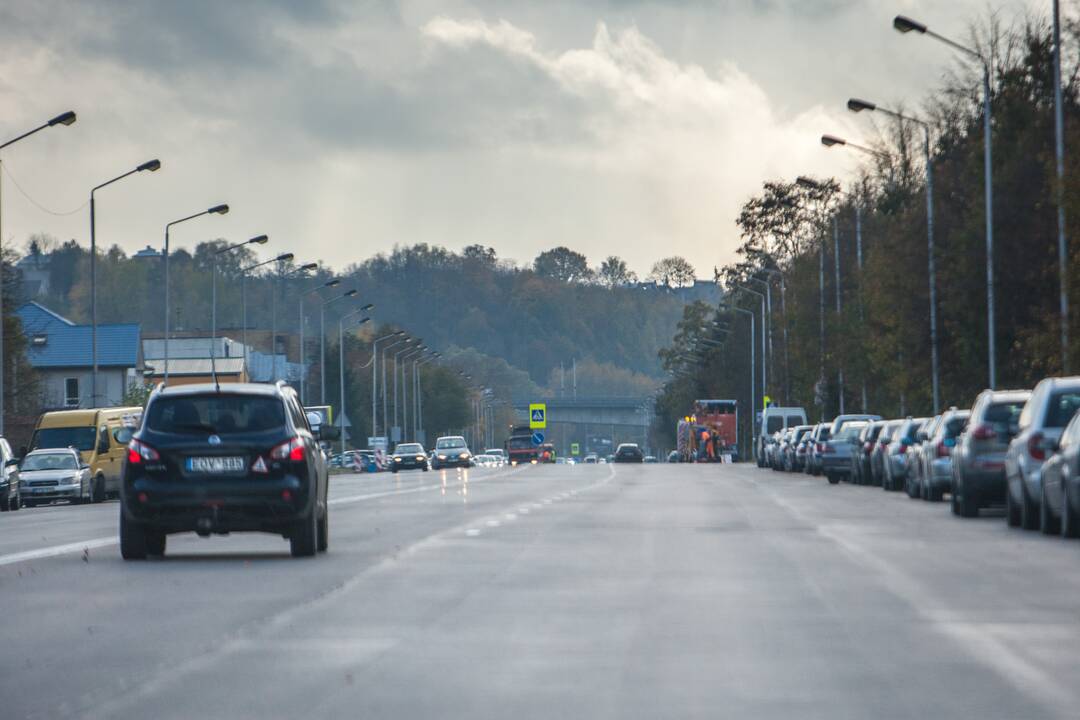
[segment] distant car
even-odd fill
[[[1042,471],[1044,462],[1057,445],[1064,429],[1080,406],[1080,377],[1046,378],[1036,385],[1018,420],[1018,433],[1010,442],[1005,458],[1005,469],[1007,482],[1006,503],[1006,515],[1009,526],[1021,526],[1025,529],[1037,529],[1040,524],[1040,507],[1042,495]]]
[[[885,487],[886,477],[885,465],[887,461],[888,449],[894,435],[904,422],[903,420],[891,420],[885,422],[880,431],[871,451],[870,458],[870,484],[881,487]]]
[[[584,461],[585,464],[598,464],[598,456],[594,453],[590,453],[585,456]]]
[[[1030,390],[1004,391],[984,390],[977,398],[973,406],[967,429],[959,438],[953,453],[953,475],[951,493],[952,513],[965,517],[975,517],[981,508],[1005,502],[1005,455],[1010,441],[1019,429],[1019,417],[1031,394]]]
[[[149,397],[141,426],[130,441],[122,473],[120,525],[120,552],[125,561],[165,554],[167,534],[193,531],[201,536],[246,531],[266,532],[288,538],[293,557],[306,557],[327,550],[329,541],[328,469],[320,442],[336,438],[339,429],[320,425],[318,432],[310,430],[317,414],[305,415],[295,391],[283,382],[275,384],[233,383],[226,385],[199,384],[159,387]]]
[[[463,436],[445,436],[437,438],[435,449],[435,457],[431,465],[432,469],[442,469],[452,467],[469,468],[472,463],[472,455]]]
[[[958,436],[964,431],[971,411],[953,408],[944,413],[935,433],[928,441],[921,455],[923,465],[920,474],[919,496],[925,501],[940,501],[946,491],[951,490],[953,474],[952,469],[952,450],[956,445]]]
[[[852,470],[852,457],[859,447],[859,438],[864,427],[869,424],[869,420],[848,418],[841,421],[839,417],[831,429],[829,440],[825,440],[825,446],[821,453],[822,461],[822,471],[830,484],[836,484],[845,478],[850,479]]]
[[[624,463],[642,463],[644,460],[644,454],[640,448],[636,443],[622,443],[617,448],[612,460],[613,462]]]
[[[505,449],[501,448],[489,448],[484,451],[484,454],[493,457],[496,462],[495,466],[500,467],[505,465],[507,461]]]
[[[1080,538],[1080,413],[1076,413],[1066,427],[1057,446],[1057,450],[1044,464],[1042,474],[1042,497],[1040,505],[1040,529],[1047,534],[1058,532],[1065,538]]]
[[[427,457],[421,444],[417,443],[400,443],[396,446],[394,454],[391,457],[391,471],[396,474],[399,470],[412,469],[419,469],[425,472],[429,471],[429,465]]]
[[[644,463],[649,464],[655,464],[659,462],[655,456],[651,455],[646,455],[644,458]]]
[[[81,461],[80,452],[72,448],[38,449],[26,455],[19,465],[20,492],[23,506],[30,507],[58,500],[68,500],[73,504],[89,503],[92,499],[92,491],[89,465]]]
[[[919,498],[923,482],[922,475],[925,469],[924,454],[929,448],[929,439],[935,435],[943,419],[943,415],[937,415],[931,419],[915,433],[913,441],[907,448],[906,473],[904,484],[904,489],[910,498]]]
[[[861,485],[872,485],[871,464],[872,454],[877,443],[877,439],[885,425],[886,421],[876,421],[866,425],[859,436],[857,445],[852,455],[852,482]]]
[[[930,418],[909,418],[901,421],[899,425],[893,432],[883,458],[883,489],[887,491],[901,491],[906,489],[908,472],[908,451],[917,442],[917,438]]]
[[[822,470],[821,459],[826,447],[826,441],[829,439],[831,430],[831,423],[820,423],[813,430],[808,443],[808,453],[805,469],[807,473],[815,476],[821,474]]]
[[[6,438],[0,437],[0,511],[19,510],[22,506],[18,462]]]
[[[799,425],[791,429],[791,438],[784,449],[783,466],[784,470],[790,472],[801,471],[805,462],[806,454],[806,439],[815,426],[810,425]]]

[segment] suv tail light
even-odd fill
[[[1042,433],[1037,432],[1030,435],[1027,445],[1028,453],[1033,459],[1041,461],[1045,460],[1046,455],[1046,451],[1043,444],[1044,437]]]
[[[905,455],[908,448],[908,444],[904,442],[900,442],[898,448],[897,455]]]
[[[145,461],[160,461],[160,454],[152,447],[138,440],[133,439],[129,442],[127,454],[127,460],[129,464],[140,464]]]
[[[833,447],[827,443],[820,444],[820,452],[825,453],[830,453],[834,452]]]
[[[996,438],[997,434],[993,426],[989,424],[981,424],[972,431],[972,437],[977,440],[992,440]]]
[[[294,437],[274,447],[270,452],[270,457],[275,460],[283,461],[285,460],[295,462],[303,461],[305,456],[305,451],[303,441],[298,437]]]
[[[874,442],[868,441],[864,443],[864,452],[869,455],[872,451],[874,446]]]
[[[950,453],[950,447],[943,441],[939,441],[936,443],[935,454],[939,458],[949,457]]]

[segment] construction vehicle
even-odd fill
[[[677,430],[677,451],[681,462],[738,462],[738,401],[725,399],[700,399],[695,401],[692,413],[685,416],[678,421]]]

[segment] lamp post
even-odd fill
[[[768,364],[770,369],[774,371],[773,363],[775,363],[775,358],[773,344],[773,336],[771,324],[772,309],[771,308],[771,282],[752,276],[747,278],[749,282],[756,282],[761,284],[765,289],[765,305],[767,312],[765,312],[765,326],[764,330],[768,338]]]
[[[406,347],[398,351],[392,355],[393,361],[393,390],[394,394],[393,399],[393,428],[398,428],[400,433],[400,427],[398,424],[398,357],[403,354],[415,351],[416,347]],[[420,339],[411,339],[404,342],[407,345],[414,343],[419,343]]]
[[[345,298],[354,297],[358,291],[354,288],[322,301],[320,308],[320,405],[325,405],[326,386],[325,379],[325,308],[331,303]]]
[[[277,382],[276,323],[276,298],[278,294],[278,288],[272,284],[271,311],[271,358],[272,362],[271,383]],[[311,262],[300,266],[284,273],[278,272],[277,282],[282,283],[286,278],[314,269],[318,268],[318,263]],[[287,360],[287,344],[286,346],[286,362]]]
[[[299,302],[300,363],[302,367],[300,383],[300,389],[301,403],[306,405],[306,376],[307,374],[305,362],[304,304],[306,296],[326,288],[332,288],[340,285],[340,279],[334,278],[300,293]]]
[[[373,340],[372,345],[372,435],[378,438],[377,425],[377,369],[379,365],[377,361],[378,353],[378,343],[394,337],[399,337],[405,334],[404,330],[393,332]]]
[[[212,256],[212,297],[211,340],[210,353],[212,368],[215,363],[216,357],[216,300],[217,258],[221,255],[244,246],[256,244],[261,245],[268,241],[268,236],[263,234],[235,244],[228,245],[215,251]],[[168,369],[166,360],[166,378]],[[290,260],[293,254],[288,253]],[[245,355],[245,370],[246,368],[246,353]],[[242,296],[243,294],[243,281],[242,283]]]
[[[825,243],[824,238],[819,247],[819,379],[815,394],[815,400],[822,408],[822,417],[824,417],[825,350],[826,346],[825,342],[824,297],[824,261]],[[826,189],[826,185],[806,176],[798,176],[796,182],[800,187],[820,193]],[[819,216],[822,214],[824,202],[819,200]]]
[[[761,310],[763,319],[762,350],[762,356],[761,360],[762,368],[762,397],[763,403],[762,408],[764,405],[764,398],[767,394],[766,353],[766,342],[764,330],[764,319],[766,307],[766,300],[763,294],[742,285],[735,285],[736,288],[756,296],[761,300]]]
[[[1061,44],[1059,0],[1052,1],[1054,52],[1053,56],[1055,105],[1055,152],[1057,185],[1056,189],[1059,265],[1059,293],[1060,337],[1063,375],[1070,375],[1070,359],[1068,345],[1068,317],[1069,313],[1067,275],[1067,254],[1064,197],[1064,163],[1063,108],[1061,72]]]
[[[246,276],[249,271],[262,267],[274,262],[283,262],[293,259],[294,254],[290,252],[281,254],[268,260],[253,264],[247,267],[242,267],[240,271],[241,289],[242,321],[241,319],[242,329],[241,330],[242,338],[244,366],[245,371],[247,370],[248,360],[248,345],[246,337],[247,322],[246,309]]]
[[[341,452],[344,453],[346,449],[345,427],[344,423],[345,419],[345,401],[344,364],[344,322],[345,318],[350,317],[374,306],[372,305],[347,313],[339,318],[339,406],[340,410],[339,415],[339,421],[341,433]],[[356,322],[356,327],[370,321],[371,317],[363,317]]]
[[[382,369],[381,373],[382,387],[383,421],[383,427],[387,434],[388,442],[390,442],[390,427],[388,417],[388,388],[386,374],[386,363],[387,365],[386,352],[402,344],[409,344],[416,341],[408,336],[404,336],[384,347],[382,351],[382,358],[381,363]]]
[[[441,357],[441,353],[435,352],[430,355],[420,360],[414,364],[415,384],[415,390],[414,394],[416,405],[416,410],[414,414],[414,439],[422,444],[426,441],[426,434],[424,431],[422,415],[422,379],[420,368],[424,365]]]
[[[729,303],[721,303],[719,307],[725,307],[731,310],[749,315],[750,319],[750,398],[752,411],[750,415],[750,419],[752,430],[751,444],[753,445],[753,431],[757,429],[754,420],[755,414],[753,410],[756,406],[754,399],[754,395],[755,377],[754,372],[755,360],[754,353],[755,327],[754,314],[752,311],[741,308]]]
[[[225,214],[229,212],[229,206],[225,204],[220,204],[208,209],[171,222],[166,224],[165,229],[163,260],[164,292],[164,385],[168,385],[169,367],[170,313],[170,278],[169,265],[170,243],[170,227],[200,217],[211,214]]]
[[[976,60],[983,66],[983,94],[984,106],[983,110],[984,150],[984,187],[986,250],[988,357],[989,389],[996,388],[996,338],[994,302],[993,255],[993,199],[992,176],[991,95],[991,68],[988,60],[975,51],[932,31],[925,25],[902,15],[897,15],[893,21],[894,28],[901,33],[915,32],[931,37]]]
[[[101,189],[133,174],[144,171],[154,172],[160,169],[161,165],[159,160],[155,159],[146,162],[126,172],[92,188],[90,196],[90,214],[91,236],[90,261],[91,289],[91,322],[92,326],[91,339],[92,370],[91,393],[91,407],[96,408],[98,400],[97,380],[98,374],[97,339],[96,266],[96,232],[95,193]],[[72,122],[75,120],[72,114]]]
[[[402,359],[401,373],[402,391],[402,439],[408,441],[408,435],[408,385],[406,382],[406,373],[407,361],[411,358],[414,360],[418,357],[422,356],[427,350],[427,346],[421,346],[412,351],[403,354]]]
[[[939,352],[937,331],[936,277],[934,227],[933,185],[932,160],[930,142],[930,124],[919,118],[881,107],[874,103],[856,98],[848,99],[847,107],[853,112],[870,111],[878,111],[902,121],[907,121],[915,123],[922,127],[924,136],[924,155],[926,183],[927,233],[928,261],[928,278],[929,290],[933,412],[937,413],[940,407]]]
[[[788,342],[788,330],[786,314],[786,279],[784,273],[776,269],[762,269],[761,271],[770,276],[778,276],[780,280],[781,302],[781,311],[783,331],[784,353],[784,370],[785,374],[784,383],[784,401],[785,405],[790,405],[790,372]]]
[[[2,250],[3,240],[2,225],[0,225],[0,436],[4,435],[4,412],[5,366],[3,344],[3,269]],[[5,148],[44,129],[60,125],[69,126],[76,121],[76,112],[68,111],[51,119],[45,123],[10,140],[0,143],[0,150]],[[2,161],[0,161],[0,190],[2,190]],[[2,219],[2,195],[0,195],[0,219]]]

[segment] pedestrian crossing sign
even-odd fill
[[[546,404],[539,403],[537,404],[530,404],[529,408],[530,424],[530,429],[546,429]]]

